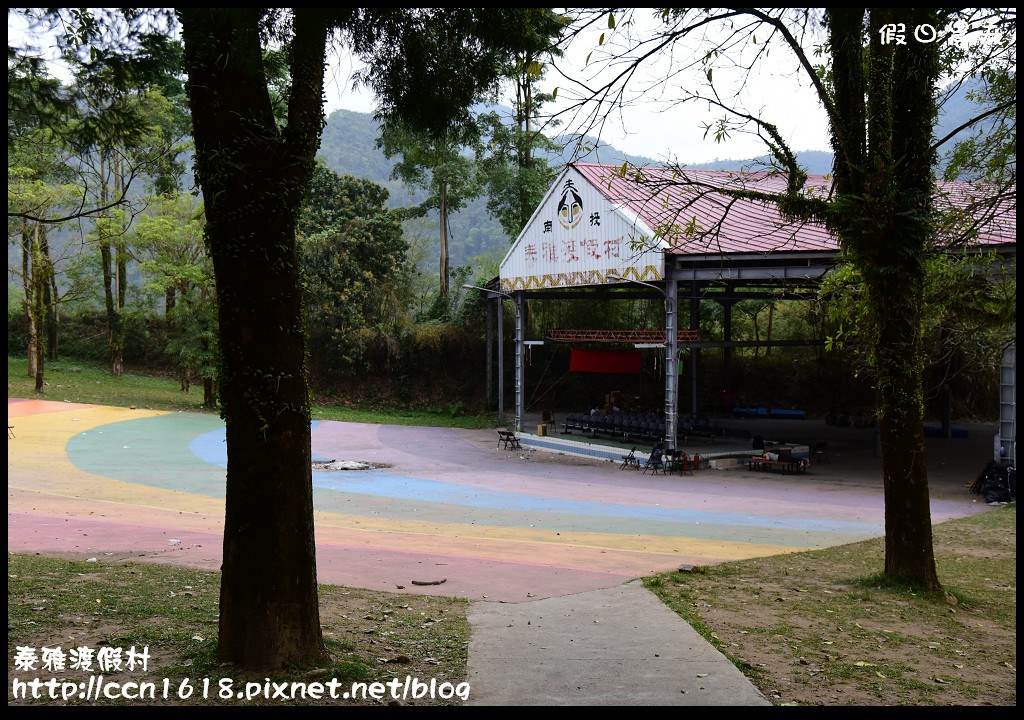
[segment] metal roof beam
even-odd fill
[[[831,270],[831,266],[819,265],[801,265],[797,266],[756,266],[704,267],[685,267],[672,270],[671,276],[680,282],[767,281],[783,282],[794,281],[819,281]]]

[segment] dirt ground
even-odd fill
[[[763,558],[708,569],[707,574],[665,576],[651,588],[686,616],[743,669],[768,698],[777,704],[820,705],[1014,705],[1016,701],[1016,553],[1015,508],[1003,508],[1001,523],[989,525],[983,516],[952,521],[935,529],[935,548],[940,577],[949,592],[945,598],[917,595],[908,588],[889,587],[879,577],[884,550],[882,539],[801,554]]]
[[[391,700],[355,697],[329,702],[268,700],[257,696],[251,699],[221,697],[221,680],[229,679],[236,691],[271,678],[275,682],[324,683],[337,678],[340,691],[349,690],[352,682],[384,682],[409,677],[455,688],[465,681],[468,640],[467,602],[450,598],[382,592],[323,585],[320,590],[320,617],[326,647],[332,659],[321,667],[268,673],[243,671],[216,662],[218,575],[181,568],[114,562],[95,572],[79,572],[97,566],[21,556],[8,564],[22,574],[9,575],[9,642],[8,701],[10,705],[245,705],[321,704],[382,705]],[[101,675],[105,683],[155,683],[156,698],[104,699],[74,697],[51,699],[14,696],[14,680],[57,679],[59,683],[83,683]],[[129,648],[147,649],[146,670],[124,666],[122,672],[101,672],[97,663],[90,672],[71,667],[71,648],[120,648],[125,662]],[[44,668],[41,660],[32,672],[14,668],[13,659],[19,648],[34,648],[41,656],[43,647],[62,647],[69,659],[64,670]],[[439,696],[404,699],[406,705],[449,705],[463,702],[458,695]],[[166,682],[170,697],[160,697]]]

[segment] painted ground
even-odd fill
[[[613,464],[567,458],[548,453],[497,449],[493,431],[387,426],[324,421],[312,426],[313,459],[359,460],[391,465],[383,470],[313,472],[319,581],[382,590],[403,590],[514,602],[614,586],[634,577],[677,567],[680,563],[703,564],[839,544],[883,534],[882,493],[875,486],[837,483],[814,477],[755,476],[743,471],[708,471],[685,477],[646,477]],[[17,436],[8,441],[8,545],[10,551],[58,553],[101,561],[131,558],[216,569],[220,566],[225,457],[223,422],[215,416],[9,399],[8,416]],[[935,521],[974,511],[969,502],[953,498],[932,503]],[[411,581],[429,582],[445,578],[444,585],[416,586]]]

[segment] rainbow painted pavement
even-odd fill
[[[827,487],[811,482],[768,481],[741,473],[699,473],[694,477],[646,477],[612,463],[568,462],[546,452],[511,452],[495,447],[494,432],[327,422],[313,423],[313,459],[355,460],[390,465],[377,470],[313,472],[319,581],[382,590],[406,590],[513,602],[615,586],[633,577],[674,568],[681,563],[704,564],[845,543],[882,534],[882,503],[878,491]],[[130,558],[216,569],[220,564],[225,458],[223,422],[216,416],[10,399],[7,414],[16,436],[8,442],[8,542],[10,551],[56,553],[102,561]],[[417,586],[411,582],[443,579],[443,585]]]

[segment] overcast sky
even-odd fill
[[[667,105],[681,96],[680,87],[698,88],[703,79],[703,70],[680,77],[675,77],[632,99],[628,106],[603,114],[607,118],[600,130],[601,139],[625,152],[658,160],[677,159],[683,163],[698,163],[721,159],[743,159],[766,153],[766,148],[758,138],[735,134],[723,143],[715,143],[711,133],[705,138],[705,125],[723,115],[702,102]],[[794,150],[829,150],[826,118],[823,110],[788,53],[780,47],[759,73],[750,76],[742,97],[746,111],[775,123]],[[546,72],[540,88],[549,93],[557,87],[559,101],[554,107],[562,110],[572,97],[575,81],[594,83],[596,70],[606,66],[600,57],[605,50],[616,51],[617,34],[608,32],[606,24],[600,24],[578,36],[555,67]],[[341,109],[373,113],[374,101],[371,93],[352,89],[352,78],[356,65],[348,54],[331,51],[325,83],[326,113]],[[664,79],[665,66],[662,62],[637,77],[629,88],[635,95],[643,87]],[[592,121],[566,116],[557,132],[585,132],[596,136],[598,129]],[[725,90],[740,76],[719,65],[715,69],[715,86]],[[21,37],[25,26],[22,18],[9,12],[9,43]],[[648,13],[637,10],[636,24],[649,23]],[[603,31],[607,35],[605,44],[599,46],[598,40]],[[587,67],[586,58],[592,52],[592,63]]]
[[[652,65],[631,83],[634,94],[646,86],[655,85],[652,89],[632,99],[627,107],[604,114],[607,119],[601,130],[601,139],[623,151],[660,160],[674,158],[684,163],[698,163],[721,159],[743,159],[766,153],[765,144],[756,138],[736,133],[723,143],[715,143],[712,133],[705,138],[705,124],[717,120],[723,113],[701,102],[670,103],[680,97],[681,85],[695,88],[705,80],[701,69],[659,84],[664,78],[666,64],[662,62]],[[761,64],[757,72],[749,76],[741,97],[746,110],[777,125],[793,150],[830,150],[825,112],[790,54],[778,46],[769,62]],[[600,56],[606,48],[616,52],[615,35],[608,32],[606,23],[577,37],[557,65],[546,72],[540,88],[546,93],[558,88],[558,110],[566,107],[577,81],[584,81],[593,86],[598,70],[607,66]],[[328,70],[326,86],[326,112],[343,109],[365,112],[374,112],[373,96],[365,91],[352,90],[352,76],[356,68],[350,57],[333,57]],[[744,73],[730,72],[720,62],[715,69],[715,86],[725,93]],[[582,131],[597,134],[592,121],[566,116],[559,131]],[[637,10],[636,24],[649,22],[646,15]],[[601,33],[607,34],[604,45],[598,46]],[[590,66],[586,64],[587,54],[592,54]]]

